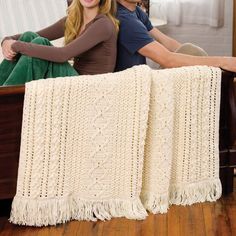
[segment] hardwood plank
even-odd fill
[[[234,235],[236,235],[236,205],[231,205],[233,206],[226,206],[226,208],[227,214],[229,218],[229,222],[231,230],[231,234]]]
[[[136,227],[136,231],[137,235],[144,236],[148,235],[152,236],[155,235],[155,215],[151,214],[146,218],[148,219],[138,222],[137,221]]]
[[[236,235],[236,194],[231,194],[222,199],[224,206],[225,206],[226,214],[228,217],[229,223],[231,230],[232,235]]]
[[[128,220],[124,218],[115,218],[110,221],[104,222],[103,233],[102,235],[105,236],[123,236],[128,234],[126,233],[130,230],[129,229],[130,220]],[[133,236],[134,234],[133,235],[131,231],[131,235]]]
[[[204,203],[206,204],[202,204],[203,215],[205,224],[205,232],[207,236],[212,236],[216,235],[216,228],[215,228],[217,221],[214,212],[215,204],[213,203]]]
[[[157,214],[156,216],[155,214],[154,222],[154,226],[153,224],[154,230],[154,234],[152,235],[156,235],[165,236],[169,235],[168,232],[168,214]]]
[[[127,231],[128,235],[132,235],[137,236],[135,235],[140,235],[140,228],[136,226],[139,225],[143,222],[145,221],[143,221],[129,220],[129,222],[128,233]],[[103,236],[105,236],[104,234]]]
[[[228,236],[232,235],[231,232],[229,221],[225,208],[224,203],[221,199],[214,204],[214,214],[216,218],[216,226],[215,224],[216,230],[216,235],[222,236],[220,235]]]
[[[194,220],[191,215],[191,208],[187,206],[178,206],[178,212],[179,218],[179,225],[180,235],[183,236],[191,235],[195,235],[194,232]],[[173,208],[176,207],[177,207],[177,206],[173,206]],[[194,207],[193,205],[192,207]]]
[[[83,221],[79,223],[81,224],[79,226],[81,227],[78,227],[78,231],[76,231],[76,234],[79,235],[87,235],[89,236],[96,235],[96,233],[94,229],[95,229],[95,224],[97,223],[93,222],[87,222]]]
[[[190,207],[186,207],[189,209],[189,222],[191,222],[192,223],[188,226],[191,226],[191,231],[193,233],[188,235],[204,236],[208,236],[206,233],[204,217],[203,212],[202,204],[195,204]]]
[[[177,206],[171,206],[169,210],[168,211],[168,227],[167,225],[168,229],[168,234],[169,236],[173,235],[178,236],[183,236],[180,233],[180,224],[179,211],[179,207]]]
[[[64,232],[63,236],[67,236],[72,235],[76,236],[80,234],[77,233],[79,232],[79,228],[81,224],[81,222],[79,221],[74,221],[66,223],[64,228]]]
[[[1,228],[0,235],[3,236],[54,236],[62,236],[64,232],[65,225],[64,224],[53,227],[54,226],[48,227],[32,227],[20,226],[14,225],[8,222],[6,218],[5,218],[3,227]],[[0,224],[1,226],[1,222]]]

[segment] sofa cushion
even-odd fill
[[[0,48],[0,63],[3,59],[2,50]],[[0,40],[1,40],[1,39],[0,38]]]

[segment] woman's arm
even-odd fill
[[[63,17],[63,18],[48,27],[45,28],[35,33],[39,34],[42,37],[46,38],[51,41],[51,40],[55,40],[65,36],[64,35],[65,27],[66,17]]]
[[[63,17],[63,18],[59,20],[55,23],[41,30],[36,32],[38,34],[42,37],[44,37],[51,41],[52,40],[54,40],[60,38],[64,36],[64,32],[65,26],[66,17]],[[2,43],[6,40],[10,39],[14,40],[18,40],[20,38],[21,34],[16,34],[16,35],[4,37],[4,38],[1,43],[2,46],[4,44]]]
[[[96,45],[110,38],[112,33],[114,29],[113,23],[106,19],[100,18],[90,25],[86,31],[80,36],[67,45],[63,47],[45,46],[31,43],[27,43],[19,41],[14,42],[12,45],[12,49],[14,52],[23,54],[32,57],[34,57],[46,60],[60,63],[65,62],[74,57],[78,56],[92,48]]]
[[[40,36],[48,39],[49,40],[54,40],[60,38],[64,36],[65,23],[66,17],[64,17],[58,21],[50,26],[43,29],[37,32]],[[11,48],[11,45],[15,42],[12,40],[17,40],[20,38],[21,34],[16,34],[18,35],[9,36],[5,37],[2,41],[1,44],[2,48],[2,52],[4,56],[4,58],[8,60],[12,60],[14,58],[15,54]]]

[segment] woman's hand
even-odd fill
[[[12,49],[11,47],[14,42],[16,41],[11,39],[7,39],[3,41],[2,46],[2,51],[3,55],[6,60],[13,60],[16,55],[16,54]]]

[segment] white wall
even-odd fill
[[[209,55],[217,55],[228,56],[232,55],[232,42],[233,20],[233,0],[226,0],[224,26],[221,28],[214,28],[206,25],[188,24],[182,24],[181,26],[169,25],[159,28],[162,32],[174,38],[183,43],[186,42],[191,42],[201,47],[206,50]]]

